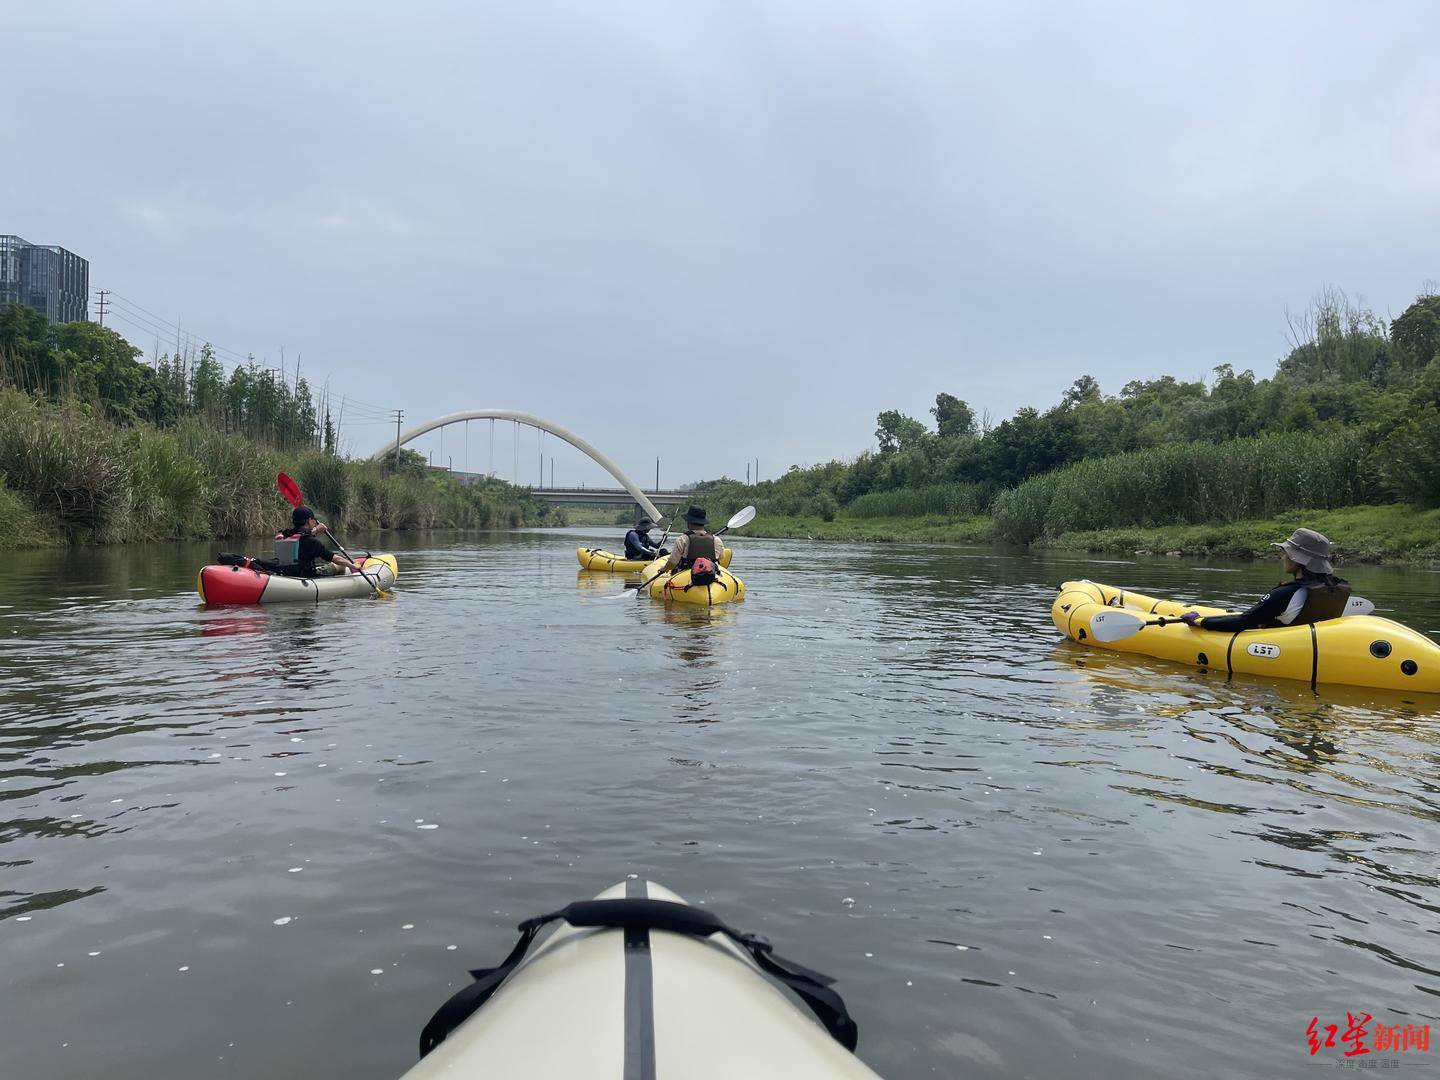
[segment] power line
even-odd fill
[[[112,302],[131,316],[132,322],[142,324],[159,337],[174,338],[178,349],[182,343],[188,347],[197,347],[201,344],[210,344],[212,351],[220,355],[229,357],[235,363],[254,363],[254,356],[241,354],[236,351],[207,340],[203,337],[176,324],[152,315],[145,309],[133,304],[111,290]]]
[[[278,373],[283,379],[285,375],[284,369],[257,363],[253,354],[243,355],[234,350],[218,345],[159,316],[131,300],[111,290],[106,291],[119,302],[130,317],[126,321],[133,326],[159,335],[172,333],[185,337],[187,346],[194,347],[198,344],[208,344],[217,361],[225,368],[225,356],[231,358],[230,363],[235,366],[256,367]],[[391,410],[342,395],[341,400],[361,413],[378,417],[388,417]],[[180,343],[177,336],[177,349]]]
[[[332,423],[338,428],[348,428],[388,424],[391,411],[354,400],[343,394],[334,399],[326,391],[324,407],[338,406],[338,412],[331,411]],[[281,375],[279,369],[272,367],[261,367],[252,361],[244,365],[238,364],[228,367],[222,359],[215,357],[216,362],[227,375],[244,367],[264,371],[274,375]],[[142,332],[153,332],[153,328],[134,322],[124,310],[116,309],[110,313],[116,318]],[[356,415],[352,418],[347,418],[344,413],[347,409]]]
[[[226,357],[230,358],[230,370],[240,366],[255,367],[285,376],[283,369],[270,365],[257,363],[253,354],[243,355],[236,351],[219,345],[160,316],[112,290],[99,290],[104,297],[114,298],[107,302],[117,305],[115,316],[134,328],[156,335],[157,339],[175,334],[177,351],[181,344],[180,337],[185,338],[185,346],[192,348],[209,345],[222,370],[226,369]],[[388,418],[393,410],[342,395],[340,401],[363,415]]]

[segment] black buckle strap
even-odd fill
[[[419,1056],[424,1057],[488,1000],[519,965],[542,927],[560,919],[577,928],[601,928],[658,930],[704,938],[720,932],[747,950],[761,970],[794,992],[809,1007],[833,1038],[852,1052],[858,1043],[858,1028],[839,993],[830,988],[835,979],[775,954],[769,941],[762,936],[735,930],[708,910],[664,900],[634,898],[574,902],[559,911],[525,920],[518,925],[521,935],[504,962],[493,968],[471,970],[475,982],[454,994],[435,1013],[421,1032]]]
[[[541,928],[550,922],[562,917],[562,913],[558,912],[525,920],[518,925],[522,935],[504,961],[498,966],[488,969],[472,969],[470,973],[475,982],[456,993],[439,1008],[422,1030],[420,1041],[420,1056],[424,1057],[450,1033],[487,1001],[519,964]]]

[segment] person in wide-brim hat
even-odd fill
[[[1291,626],[1318,622],[1343,616],[1351,591],[1349,583],[1334,575],[1329,539],[1313,529],[1296,528],[1290,539],[1271,543],[1281,550],[1282,566],[1293,578],[1273,588],[1245,613],[1203,616],[1190,610],[1180,617],[1193,628],[1231,633],[1267,627]]]
[[[696,558],[705,558],[717,566],[721,565],[723,545],[719,537],[707,532],[708,517],[704,507],[689,506],[683,516],[687,528],[684,534],[677,537],[667,563],[667,569],[690,569]]]
[[[1289,539],[1277,542],[1272,542],[1271,546],[1280,548],[1288,559],[1298,566],[1317,574],[1333,574],[1330,543],[1326,537],[1315,531],[1304,527],[1296,529]]]
[[[652,560],[667,552],[657,547],[649,537],[649,531],[656,526],[648,514],[640,517],[633,529],[629,530],[625,536],[624,547],[625,558],[633,560]]]

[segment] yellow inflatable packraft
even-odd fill
[[[577,557],[582,568],[586,570],[622,573],[640,573],[649,564],[649,560],[631,560],[619,555],[597,548],[579,547],[577,551]],[[732,549],[723,547],[719,560],[722,567],[729,567],[732,556]]]
[[[1192,610],[1202,615],[1225,614],[1224,609],[1166,601],[1110,586],[1086,581],[1064,582],[1052,607],[1052,619],[1059,630],[1074,641],[1104,649],[1140,654],[1230,673],[1255,674],[1306,681],[1312,685],[1335,684],[1440,694],[1440,646],[1428,637],[1392,620],[1370,615],[1356,615],[1311,624],[1236,632],[1193,629],[1179,622],[1145,626],[1129,637],[1109,642],[1096,641],[1090,627],[1096,615],[1117,607],[1142,615],[1172,619]]]
[[[662,557],[647,565],[642,572],[643,577],[649,581],[648,590],[651,597],[670,603],[681,603],[713,606],[743,599],[745,594],[744,583],[724,568],[717,568],[715,581],[707,585],[692,584],[690,570],[683,570],[667,574],[662,571],[666,561]]]

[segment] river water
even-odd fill
[[[0,1077],[396,1076],[412,1063],[420,1026],[472,967],[500,962],[518,922],[638,872],[712,907],[734,925],[768,934],[780,952],[834,975],[861,1026],[860,1055],[885,1076],[1106,1077],[1292,1076],[1335,1064],[1339,1048],[1309,1055],[1305,1029],[1369,1012],[1375,1025],[1440,1021],[1439,702],[1210,674],[1062,643],[1047,615],[1058,582],[1082,575],[1161,595],[1240,602],[1278,580],[1278,569],[1165,559],[1100,561],[1003,550],[921,545],[851,546],[739,539],[734,567],[750,589],[745,603],[707,613],[618,598],[619,579],[578,577],[572,549],[595,530],[405,539],[392,597],[262,609],[203,609],[192,574],[213,549],[181,546],[7,555],[0,584]],[[1355,591],[1416,628],[1440,633],[1440,574],[1356,567]],[[1421,1070],[1432,1058],[1414,1050],[1388,1056]]]

